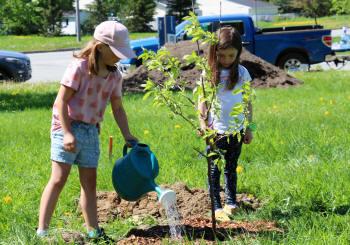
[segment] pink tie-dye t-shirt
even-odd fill
[[[121,97],[122,93],[122,77],[119,71],[114,72],[110,72],[108,76],[104,78],[89,74],[87,60],[81,59],[74,59],[67,68],[61,81],[62,85],[72,88],[75,92],[73,96],[68,103],[68,115],[70,120],[74,122],[74,120],[92,124],[96,124],[102,121],[105,109],[111,98],[117,97]],[[57,97],[53,107],[53,113],[51,130],[54,131],[61,128],[61,124],[58,115],[56,105]]]

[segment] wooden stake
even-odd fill
[[[112,157],[113,145],[113,136],[110,136],[109,139],[109,159],[110,161]]]

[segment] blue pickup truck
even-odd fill
[[[249,51],[259,57],[285,70],[299,70],[303,65],[307,65],[324,62],[327,56],[333,54],[331,47],[332,43],[331,30],[324,29],[319,25],[297,26],[259,29],[255,27],[252,18],[247,15],[241,15],[234,14],[230,15],[216,16],[199,16],[198,19],[202,27],[210,31],[216,31],[220,26],[225,25],[233,26],[239,30],[241,34],[244,47]],[[156,37],[131,41],[131,46],[137,55],[141,54],[143,48],[156,51],[160,48],[159,39]],[[184,21],[176,26],[175,40],[178,41],[191,39],[191,37],[187,36],[184,27],[190,22]],[[134,58],[127,60],[122,60],[120,66],[125,70],[128,66],[133,65],[139,66],[143,62]]]

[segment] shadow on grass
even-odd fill
[[[29,109],[36,108],[51,108],[53,104],[57,94],[57,92],[39,93],[29,93],[13,94],[0,92],[0,111],[12,111]]]

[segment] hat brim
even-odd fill
[[[113,53],[121,59],[128,59],[135,58],[137,57],[134,52],[130,47],[119,47],[118,49],[110,45],[110,47]]]

